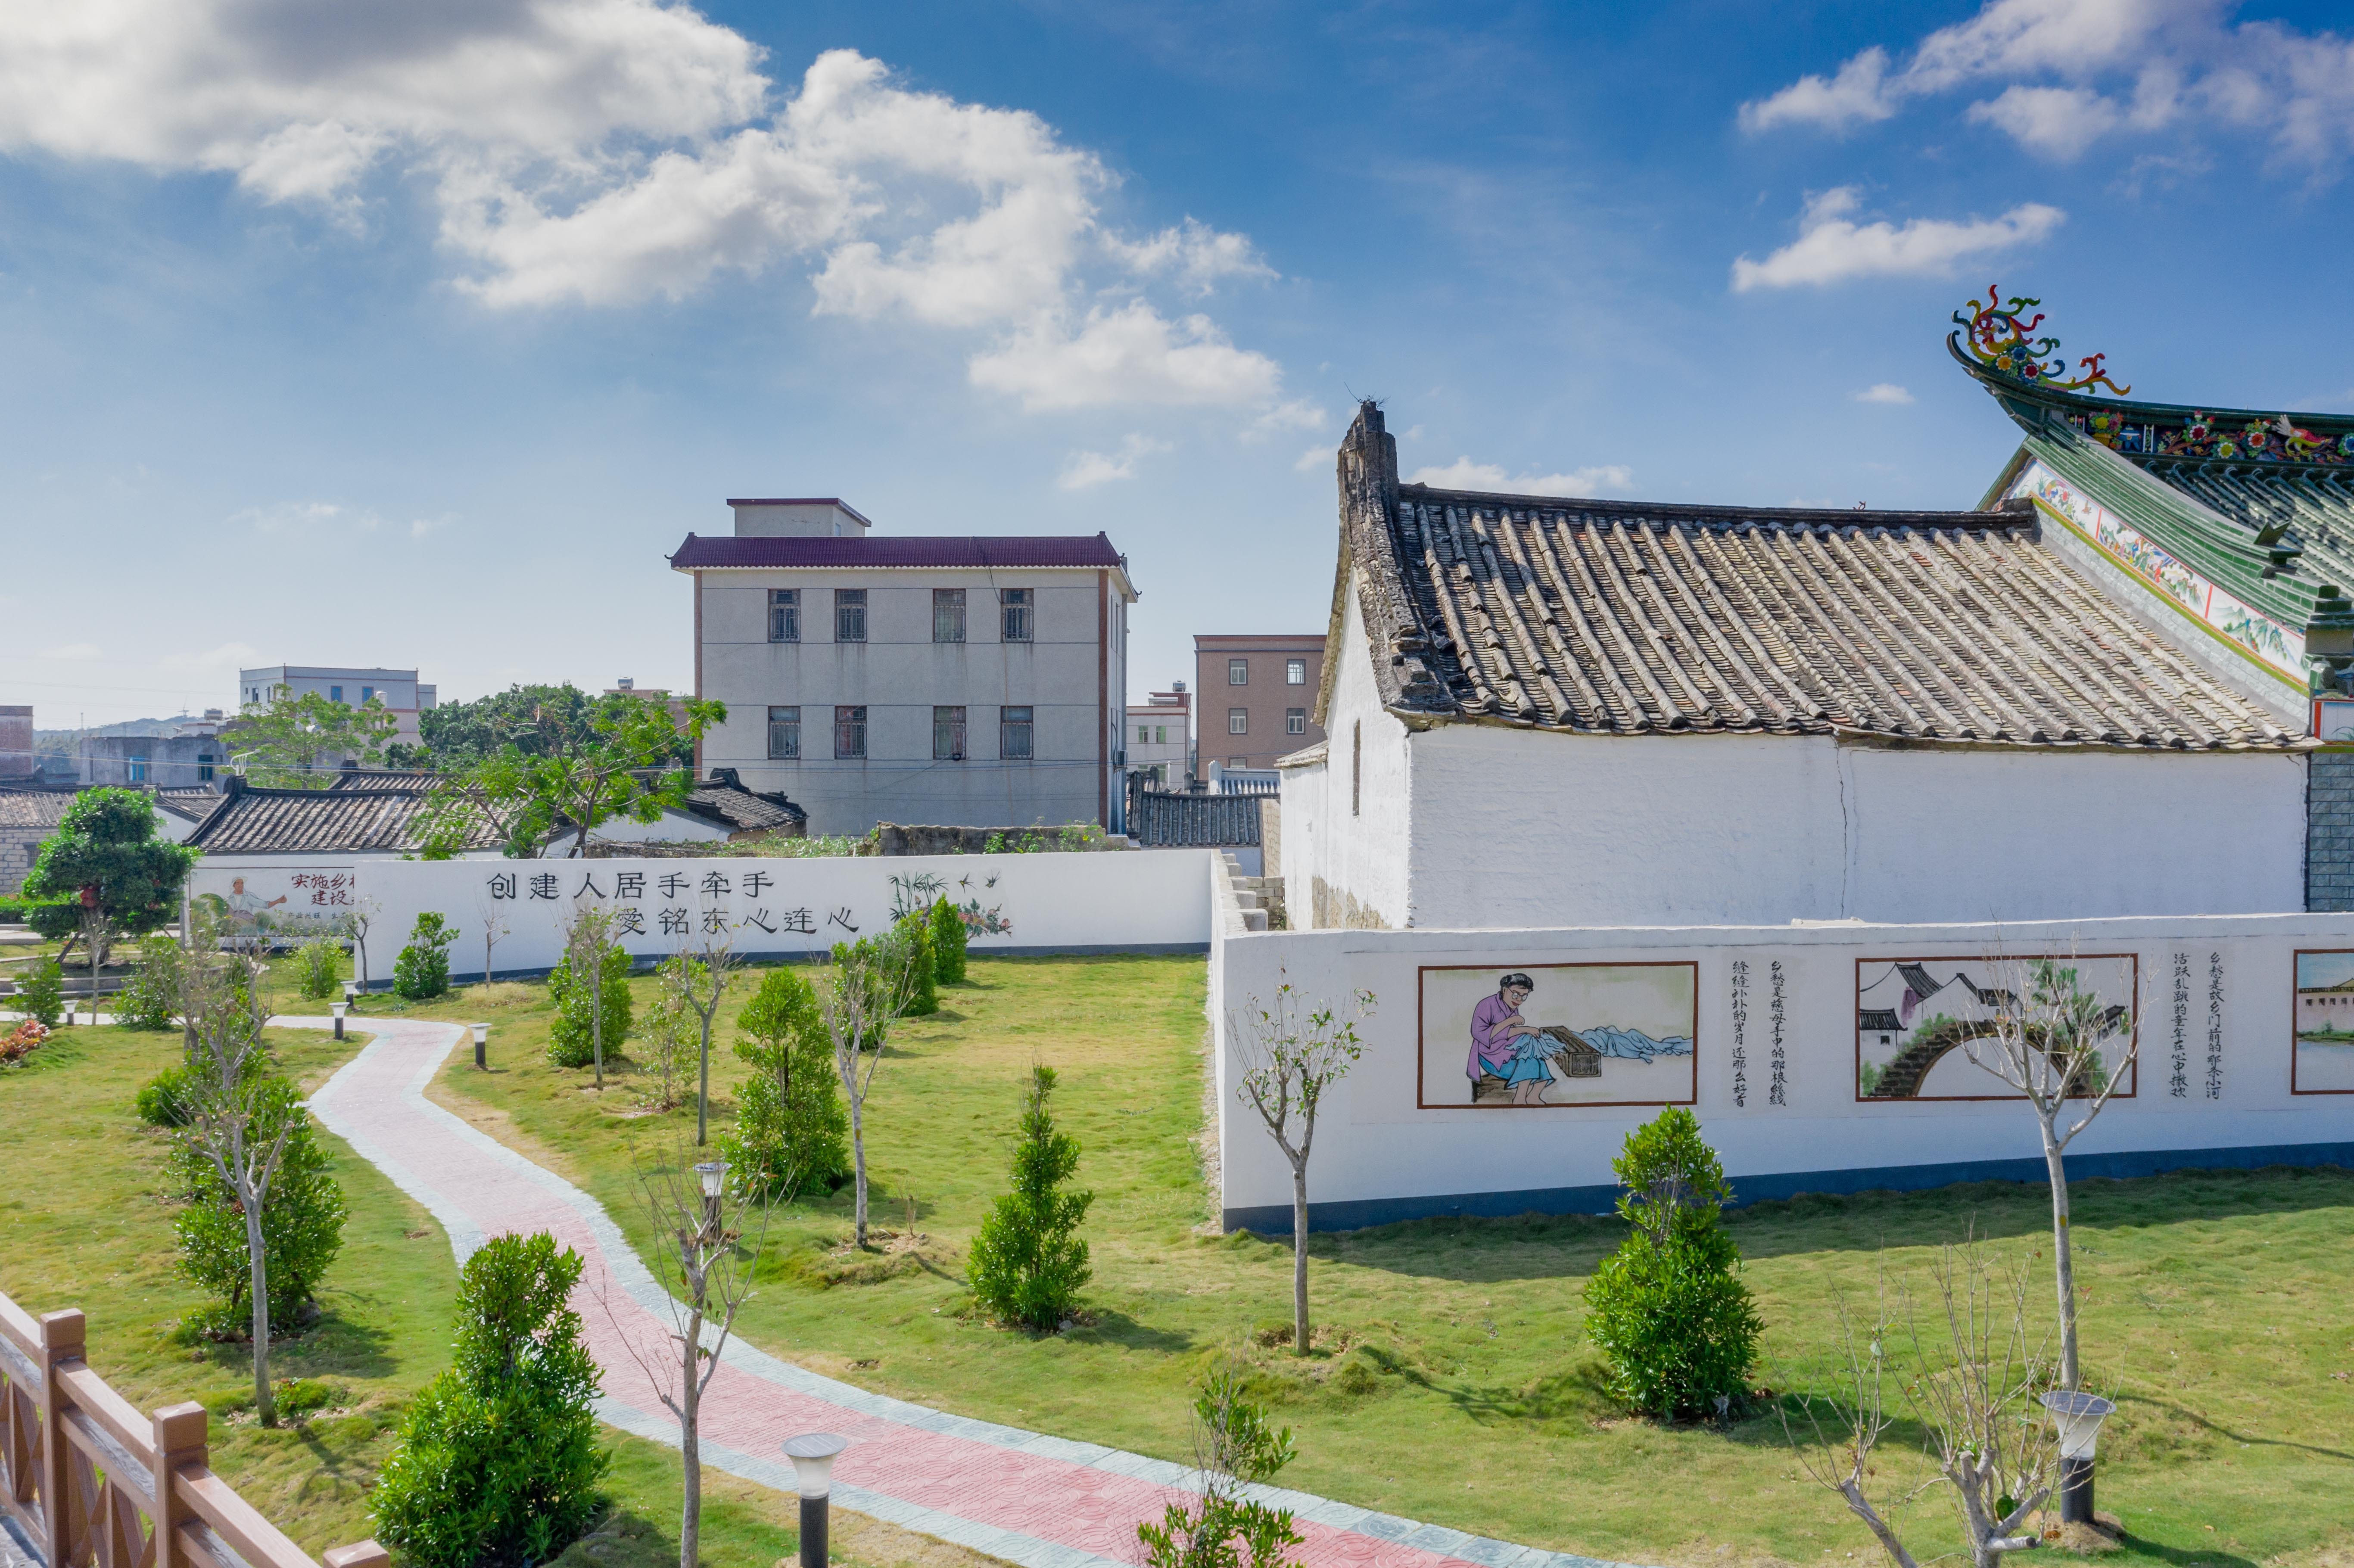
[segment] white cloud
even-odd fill
[[[202,652],[177,652],[165,655],[157,662],[165,671],[207,671],[250,666],[259,662],[260,655],[256,648],[241,641],[230,641]]]
[[[1281,368],[1262,354],[1236,348],[1210,318],[1197,313],[1172,323],[1140,300],[1116,310],[1091,309],[1074,334],[1058,315],[1036,317],[1001,345],[973,356],[968,368],[974,385],[1017,397],[1026,410],[1066,409],[1120,403],[1256,407],[1273,403],[1280,392]]]
[[[1732,287],[1738,293],[1757,288],[1825,284],[1864,276],[1945,276],[1958,263],[2041,240],[2066,220],[2064,212],[2041,204],[2023,204],[1993,219],[1948,220],[1914,218],[1899,227],[1884,220],[1860,226],[1849,217],[1861,206],[1857,188],[1846,185],[1809,197],[1802,213],[1799,238],[1757,262],[1744,255],[1733,263]]]
[[[1902,385],[1882,382],[1852,394],[1852,399],[1859,402],[1887,405],[1911,405],[1916,398]]]
[[[1296,471],[1312,471],[1320,468],[1332,464],[1337,461],[1337,454],[1334,449],[1320,445],[1307,448],[1295,461],[1293,467]]]
[[[722,274],[759,275],[789,262],[809,272],[814,313],[862,321],[894,319],[985,335],[970,359],[976,385],[1014,388],[1028,408],[1071,408],[1106,401],[1231,403],[1247,414],[1279,403],[1280,370],[1197,315],[1171,325],[1150,302],[1089,312],[1087,302],[1158,287],[1198,298],[1224,281],[1276,276],[1247,238],[1193,219],[1136,238],[1115,231],[1099,209],[1117,175],[1036,115],[909,89],[878,61],[844,48],[819,54],[791,89],[778,90],[744,36],[666,0],[473,0],[470,5],[296,6],[275,0],[108,0],[103,5],[0,7],[0,152],[127,161],[161,173],[220,172],[262,203],[302,204],[355,231],[410,187],[428,195],[460,289],[488,308],[611,307],[691,295]],[[1057,355],[1077,379],[1058,390],[1023,369]],[[1124,368],[1100,374],[1093,355],[1125,340]]]
[[[230,515],[228,522],[249,524],[260,533],[278,535],[319,535],[330,533],[366,533],[379,527],[380,520],[374,513],[355,511],[337,503],[319,502],[287,502],[262,507],[249,507]]]
[[[102,652],[94,642],[78,641],[40,650],[37,658],[46,661],[69,662],[84,662],[98,659]]]
[[[1581,468],[1564,473],[1509,475],[1501,465],[1478,463],[1465,456],[1448,465],[1423,467],[1405,476],[1405,482],[1425,484],[1442,489],[1477,491],[1503,493],[1584,497],[1630,491],[1633,486],[1630,468],[1615,464]]]
[[[1331,417],[1327,410],[1307,399],[1295,399],[1273,406],[1258,416],[1245,431],[1245,440],[1260,439],[1291,431],[1317,431],[1330,427]]]
[[[1070,453],[1056,481],[1058,487],[1069,492],[1087,489],[1105,482],[1134,477],[1136,461],[1143,456],[1172,450],[1169,443],[1133,433],[1124,438],[1116,455],[1081,450]]]
[[[1754,134],[1792,124],[1837,131],[1893,115],[1905,101],[1981,84],[2002,84],[1999,92],[1967,106],[1968,120],[1995,128],[2038,154],[2070,159],[2101,138],[2200,122],[2268,134],[2281,157],[2327,172],[2354,150],[2354,40],[2334,32],[2306,33],[2273,20],[2232,24],[2224,0],[1989,0],[1974,17],[1925,35],[1902,66],[1892,69],[1889,51],[1876,45],[1850,58],[1829,79],[1813,73],[1738,111],[1741,127]]]

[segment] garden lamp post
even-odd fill
[[[484,1022],[477,1022],[471,1026],[476,1065],[478,1069],[486,1070],[486,1043],[489,1025]]]
[[[2058,1432],[2061,1460],[2060,1499],[2062,1522],[2092,1525],[2094,1520],[2094,1456],[2097,1433],[2104,1421],[2116,1408],[2112,1401],[2076,1390],[2054,1390],[2040,1395],[2041,1403],[2050,1411]]]
[[[345,1016],[348,1007],[348,1002],[334,1002],[330,1005],[334,1022],[332,1037],[340,1041],[345,1037]]]
[[[823,1433],[801,1435],[785,1442],[782,1448],[796,1470],[800,1500],[800,1568],[827,1568],[831,1472],[836,1457],[846,1448],[848,1440],[840,1435]]]
[[[693,1167],[699,1180],[703,1201],[705,1235],[716,1235],[720,1223],[720,1205],[726,1163],[723,1161],[704,1161]]]
[[[347,1006],[356,1002],[360,984],[355,980],[345,980],[343,986],[345,1002]]]

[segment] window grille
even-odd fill
[[[934,706],[933,711],[933,758],[937,760],[960,761],[965,759],[967,741],[967,709],[962,706]]]
[[[148,758],[143,756],[133,756],[128,760],[128,779],[134,783],[146,780],[148,774]]]
[[[1234,735],[1244,735],[1248,733],[1248,712],[1246,708],[1236,707],[1229,709],[1229,734]]]
[[[1306,709],[1299,707],[1290,707],[1286,710],[1286,734],[1299,736],[1304,735],[1306,727]]]
[[[862,759],[867,756],[867,710],[864,705],[846,706],[834,708],[834,754],[837,758]]]
[[[769,757],[779,759],[798,759],[801,756],[801,708],[796,705],[786,706],[771,705],[769,709]]]
[[[1228,679],[1230,686],[1246,686],[1248,681],[1248,667],[1247,661],[1244,659],[1230,659],[1228,669]]]
[[[1033,616],[1034,590],[1026,588],[1007,588],[999,590],[1002,621],[1001,638],[1005,642],[1028,642],[1034,640]]]
[[[1288,685],[1302,685],[1306,683],[1307,662],[1305,659],[1291,659],[1287,661],[1286,669],[1286,681]]]
[[[836,642],[864,642],[867,639],[867,589],[838,589],[833,591]]]
[[[1007,761],[1034,758],[1034,709],[1028,706],[1001,708],[1001,730],[1000,757]]]
[[[960,643],[966,641],[966,591],[961,588],[932,590],[933,640],[936,643]]]
[[[769,597],[769,640],[772,642],[798,642],[801,639],[799,589],[770,589]]]

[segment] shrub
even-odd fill
[[[1209,1378],[1194,1403],[1193,1423],[1196,1466],[1205,1481],[1195,1505],[1168,1504],[1160,1523],[1141,1522],[1137,1528],[1143,1568],[1241,1568],[1246,1557],[1249,1568],[1286,1568],[1288,1549],[1303,1544],[1291,1512],[1246,1497],[1239,1483],[1267,1483],[1296,1457],[1289,1429],[1275,1430],[1264,1407],[1246,1397],[1242,1372],[1230,1368]]]
[[[553,1065],[572,1069],[587,1065],[593,1060],[592,1006],[602,1014],[602,1044],[609,1059],[619,1051],[633,1023],[633,1005],[628,984],[632,960],[629,952],[617,947],[608,949],[602,960],[601,982],[595,988],[595,999],[585,977],[576,976],[569,954],[552,969],[547,986],[557,1015],[551,1026],[548,1058]]]
[[[194,1068],[184,1064],[160,1072],[138,1091],[134,1104],[136,1113],[142,1121],[158,1128],[171,1128],[186,1126],[191,1118],[186,1100],[187,1081]]]
[[[919,908],[902,916],[894,924],[893,938],[914,950],[909,994],[901,1011],[901,1016],[922,1016],[938,1012],[935,952],[928,912]]]
[[[37,962],[20,984],[15,1000],[17,1009],[46,1028],[58,1026],[63,1009],[63,980],[61,966],[55,959]]]
[[[1586,1286],[1587,1333],[1609,1362],[1611,1392],[1630,1407],[1663,1418],[1728,1412],[1745,1401],[1763,1323],[1739,1275],[1740,1249],[1722,1226],[1721,1211],[1732,1192],[1691,1112],[1670,1107],[1652,1122],[1632,1130],[1613,1167],[1625,1189],[1617,1206],[1634,1230],[1596,1272]]]
[[[1078,1289],[1091,1277],[1087,1245],[1075,1234],[1092,1202],[1092,1192],[1061,1190],[1075,1171],[1080,1153],[1077,1139],[1055,1129],[1048,1102],[1057,1076],[1051,1067],[1036,1065],[1026,1098],[1012,1164],[1013,1191],[998,1198],[972,1242],[967,1273],[977,1299],[999,1318],[1041,1331],[1052,1331],[1076,1308]]]
[[[0,1066],[14,1065],[21,1062],[48,1039],[51,1029],[36,1019],[29,1018],[22,1021],[5,1035],[0,1035]]]
[[[847,1114],[840,1096],[832,1052],[813,988],[801,973],[791,968],[770,969],[738,1015],[737,1056],[759,1069],[738,1086],[737,1126],[720,1138],[721,1151],[743,1193],[763,1201],[789,1201],[799,1190],[836,1188],[851,1175]]]
[[[270,1078],[261,1086],[251,1137],[267,1141],[288,1128],[279,1167],[266,1192],[261,1223],[271,1321],[293,1324],[339,1250],[346,1208],[296,1089],[284,1078]],[[211,1160],[190,1146],[184,1134],[174,1161],[191,1202],[176,1220],[182,1274],[219,1298],[217,1307],[193,1314],[190,1325],[228,1339],[249,1331],[250,1272],[244,1215]]]
[[[592,1404],[599,1391],[599,1370],[581,1339],[581,1319],[566,1303],[581,1273],[581,1257],[545,1234],[493,1237],[469,1259],[462,1270],[455,1319],[453,1362],[413,1400],[370,1499],[376,1536],[416,1568],[499,1568],[553,1561],[593,1522],[604,1505],[598,1489],[610,1462],[599,1443]]]
[[[449,992],[449,948],[461,933],[436,912],[421,912],[418,916],[408,942],[396,958],[392,985],[397,995],[410,1001],[428,1000]]]
[[[137,1030],[160,1031],[171,1028],[175,1022],[185,957],[176,940],[167,935],[156,934],[143,939],[134,973],[114,998],[111,1008],[117,1025]]]
[[[938,984],[960,984],[966,980],[968,932],[963,917],[948,899],[942,897],[932,906],[929,913],[931,938],[934,951],[934,969]]]
[[[297,987],[302,996],[313,1001],[329,1001],[337,995],[343,975],[343,951],[340,942],[322,936],[303,945],[295,955]],[[442,987],[446,991],[447,963],[446,957],[441,958]],[[451,932],[450,939],[454,942],[456,932]]]

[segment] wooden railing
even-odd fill
[[[86,1365],[84,1315],[79,1310],[50,1311],[37,1321],[0,1293],[0,1503],[21,1528],[47,1568],[321,1568],[208,1468],[208,1413],[200,1404],[182,1403],[143,1415]],[[373,1540],[328,1551],[323,1568],[387,1568],[390,1556]]]

